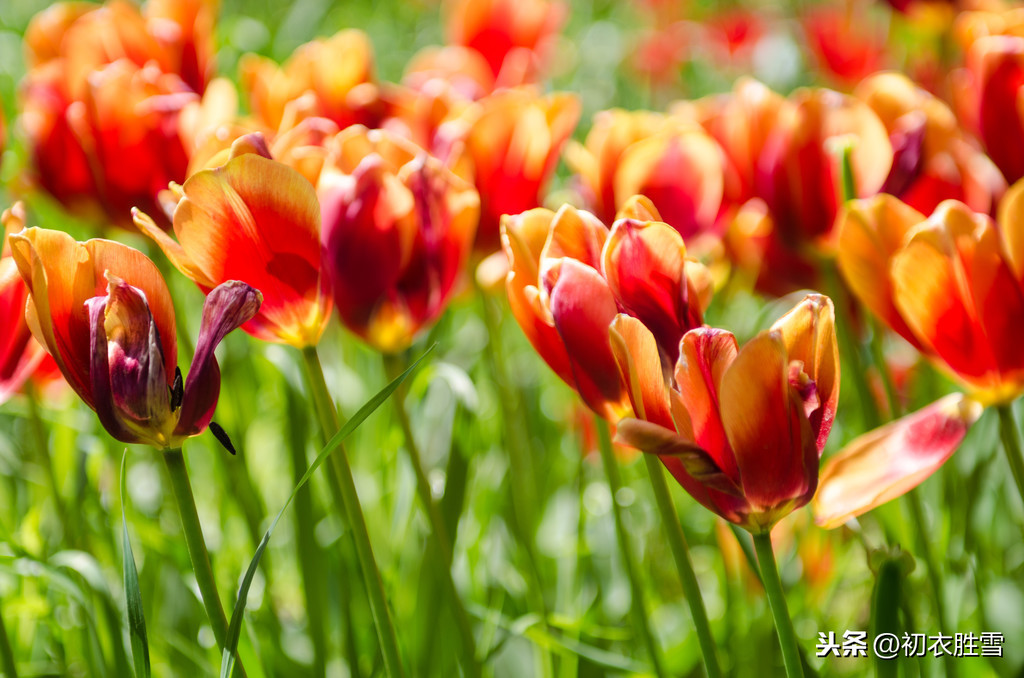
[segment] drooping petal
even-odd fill
[[[835,330],[835,312],[830,298],[818,294],[812,294],[772,325],[772,329],[779,330],[789,360],[802,362],[802,369],[815,385],[815,394],[820,404],[809,415],[812,432],[815,436],[819,456],[823,450],[833,423],[838,403],[840,380],[840,362]]]
[[[208,294],[205,302],[195,354],[186,380],[175,435],[185,437],[197,434],[209,425],[218,399],[220,388],[220,374],[214,351],[227,334],[247,322],[256,315],[262,302],[262,294],[249,285],[239,281],[228,281],[216,287]]]
[[[906,493],[928,478],[953,454],[971,426],[984,410],[979,403],[958,392],[945,397],[920,410],[863,435],[854,440],[842,451],[827,461],[822,469],[819,486],[813,505],[817,523],[827,529],[836,527],[857,516]]]

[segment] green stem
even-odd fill
[[[497,386],[510,468],[509,477],[514,519],[511,524],[526,557],[526,576],[528,601],[531,608],[542,613],[544,626],[548,627],[548,614],[534,543],[536,524],[534,484],[537,478],[534,469],[527,439],[528,423],[522,413],[520,394],[512,384],[507,371],[500,324],[501,314],[493,301],[478,286],[477,293],[483,307],[483,315],[488,334],[489,343],[488,360],[493,382]],[[538,644],[539,674],[544,678],[553,677],[553,660],[550,650]]]
[[[1005,452],[1015,481],[1022,500],[1024,500],[1024,461],[1019,440],[1019,434],[1011,404],[1004,404],[997,407],[1000,420],[1000,431]]]
[[[415,476],[417,493],[431,527],[433,547],[437,568],[443,571],[442,583],[454,616],[462,647],[462,664],[467,676],[473,678],[480,675],[481,668],[476,655],[476,646],[472,624],[459,595],[451,573],[453,558],[453,544],[437,503],[434,499],[422,462],[422,457],[414,436],[405,406],[408,389],[407,383],[403,383],[398,388],[394,405],[398,420],[406,442],[406,448]],[[396,378],[407,366],[396,356],[386,355],[384,359],[386,372],[390,380]]]
[[[8,678],[18,678],[18,674],[13,651],[2,615],[0,612],[0,661],[4,671],[4,675]]]
[[[381,577],[373,552],[346,450],[341,446],[329,457],[332,470],[338,481],[344,511],[355,542],[356,551],[365,584],[387,674],[395,678],[404,675],[398,643]],[[315,408],[322,430],[332,435],[340,429],[338,414],[328,390],[320,361],[315,346],[302,349],[303,361]]]
[[[656,674],[659,678],[663,678],[667,675],[662,664],[661,653],[649,624],[643,593],[637,574],[637,566],[623,519],[621,510],[616,499],[622,484],[617,463],[614,456],[608,424],[605,420],[595,415],[599,441],[600,453],[603,467],[608,479],[611,496],[612,511],[622,560],[631,587],[632,609],[634,620],[642,635]]]
[[[679,573],[685,598],[690,609],[704,660],[706,672],[709,678],[720,678],[721,670],[718,661],[715,642],[710,627],[702,595],[690,557],[686,537],[672,501],[660,461],[653,455],[643,454],[654,490],[656,500]]]
[[[788,678],[802,678],[804,674],[800,659],[800,650],[787,606],[773,550],[769,531],[752,535],[762,575],[762,580],[774,620]]]
[[[914,489],[906,494],[906,502],[910,508],[912,520],[916,527],[915,532],[920,553],[924,559],[929,582],[935,602],[935,609],[939,630],[949,629],[946,605],[942,582],[942,575],[932,549],[931,540],[931,533],[925,521],[924,509],[918,489]],[[955,678],[958,674],[955,658],[950,654],[944,653],[944,660],[947,675]]]
[[[187,470],[181,448],[165,449],[162,454],[170,477],[172,489],[179,510],[184,536],[203,603],[219,648],[223,649],[227,633],[228,624],[217,587],[196,506]],[[236,674],[245,676],[240,657],[236,656]]]
[[[890,419],[896,419],[902,415],[902,408],[897,390],[885,359],[883,343],[883,329],[876,320],[872,319],[870,325],[872,335],[870,345],[872,359],[878,372],[888,401]]]

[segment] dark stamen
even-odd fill
[[[234,456],[236,451],[227,433],[220,425],[215,422],[211,421],[209,425],[210,430],[225,449]]]
[[[176,366],[175,371],[175,376],[173,384],[171,388],[171,401],[170,403],[172,411],[178,409],[181,405],[183,397],[183,385],[182,374],[180,368]]]

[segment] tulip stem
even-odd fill
[[[179,510],[184,536],[203,603],[219,648],[223,649],[227,634],[228,624],[217,587],[196,506],[187,470],[181,448],[165,449],[162,454],[170,477],[172,489]],[[245,675],[240,658],[236,652],[235,675]]]
[[[422,462],[422,457],[404,404],[409,391],[407,383],[403,382],[397,389],[394,406],[406,443],[407,452],[415,474],[417,493],[422,504],[432,531],[432,551],[438,570],[443,570],[442,583],[449,600],[460,638],[463,654],[462,660],[463,668],[469,678],[480,677],[481,669],[476,653],[476,646],[472,624],[460,597],[451,572],[453,560],[453,544],[438,505],[434,499]],[[401,359],[393,355],[384,355],[385,369],[389,379],[395,379],[407,367]]]
[[[356,551],[366,588],[387,675],[397,678],[404,675],[398,643],[381,577],[373,552],[346,450],[340,445],[335,453],[329,456],[331,468],[338,481],[344,511],[355,542]],[[309,346],[302,349],[303,362],[313,401],[321,427],[328,438],[340,429],[338,414],[328,389],[319,357],[314,346]]]
[[[655,674],[661,678],[667,675],[662,664],[661,653],[649,624],[643,593],[637,574],[638,569],[630,543],[628,534],[617,499],[622,483],[612,446],[608,424],[605,420],[595,415],[602,464],[608,480],[611,497],[611,505],[620,552],[625,570],[631,586],[632,610],[634,621],[642,635],[652,662]]]
[[[802,678],[804,674],[800,658],[800,651],[780,579],[769,532],[762,532],[753,535],[754,544],[762,577],[761,577],[775,624],[788,678]]]
[[[701,649],[708,678],[720,678],[721,670],[718,661],[715,642],[711,630],[698,581],[691,560],[686,537],[673,503],[660,461],[654,455],[643,454],[652,483],[656,500],[679,573],[685,598],[690,609]]]
[[[997,407],[1000,420],[1000,430],[1004,449],[1015,481],[1022,500],[1024,500],[1024,461],[1019,440],[1019,434],[1011,404],[1004,404]]]

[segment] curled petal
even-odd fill
[[[920,410],[859,437],[825,463],[813,505],[817,523],[827,529],[837,527],[848,520],[902,495],[920,484],[939,468],[955,451],[971,426],[981,416],[983,405],[957,392],[945,397]]]
[[[667,381],[656,342],[650,331],[636,318],[623,314],[618,314],[609,329],[612,350],[623,382],[628,385],[630,399],[634,412],[638,418],[671,429],[673,425],[668,396]]]
[[[90,357],[89,373],[90,381],[90,399],[86,402],[94,408],[101,423],[111,436],[122,442],[129,443],[141,442],[140,438],[124,426],[118,418],[113,400],[108,353],[108,346],[104,324],[104,317],[108,299],[101,297],[93,297],[86,302],[90,329],[90,341],[89,345]]]
[[[220,374],[214,351],[227,334],[252,319],[258,313],[262,300],[262,294],[248,284],[237,281],[228,281],[214,288],[208,295],[205,302],[196,349],[184,388],[181,409],[175,435],[185,437],[197,434],[206,428],[212,418],[220,390]]]

